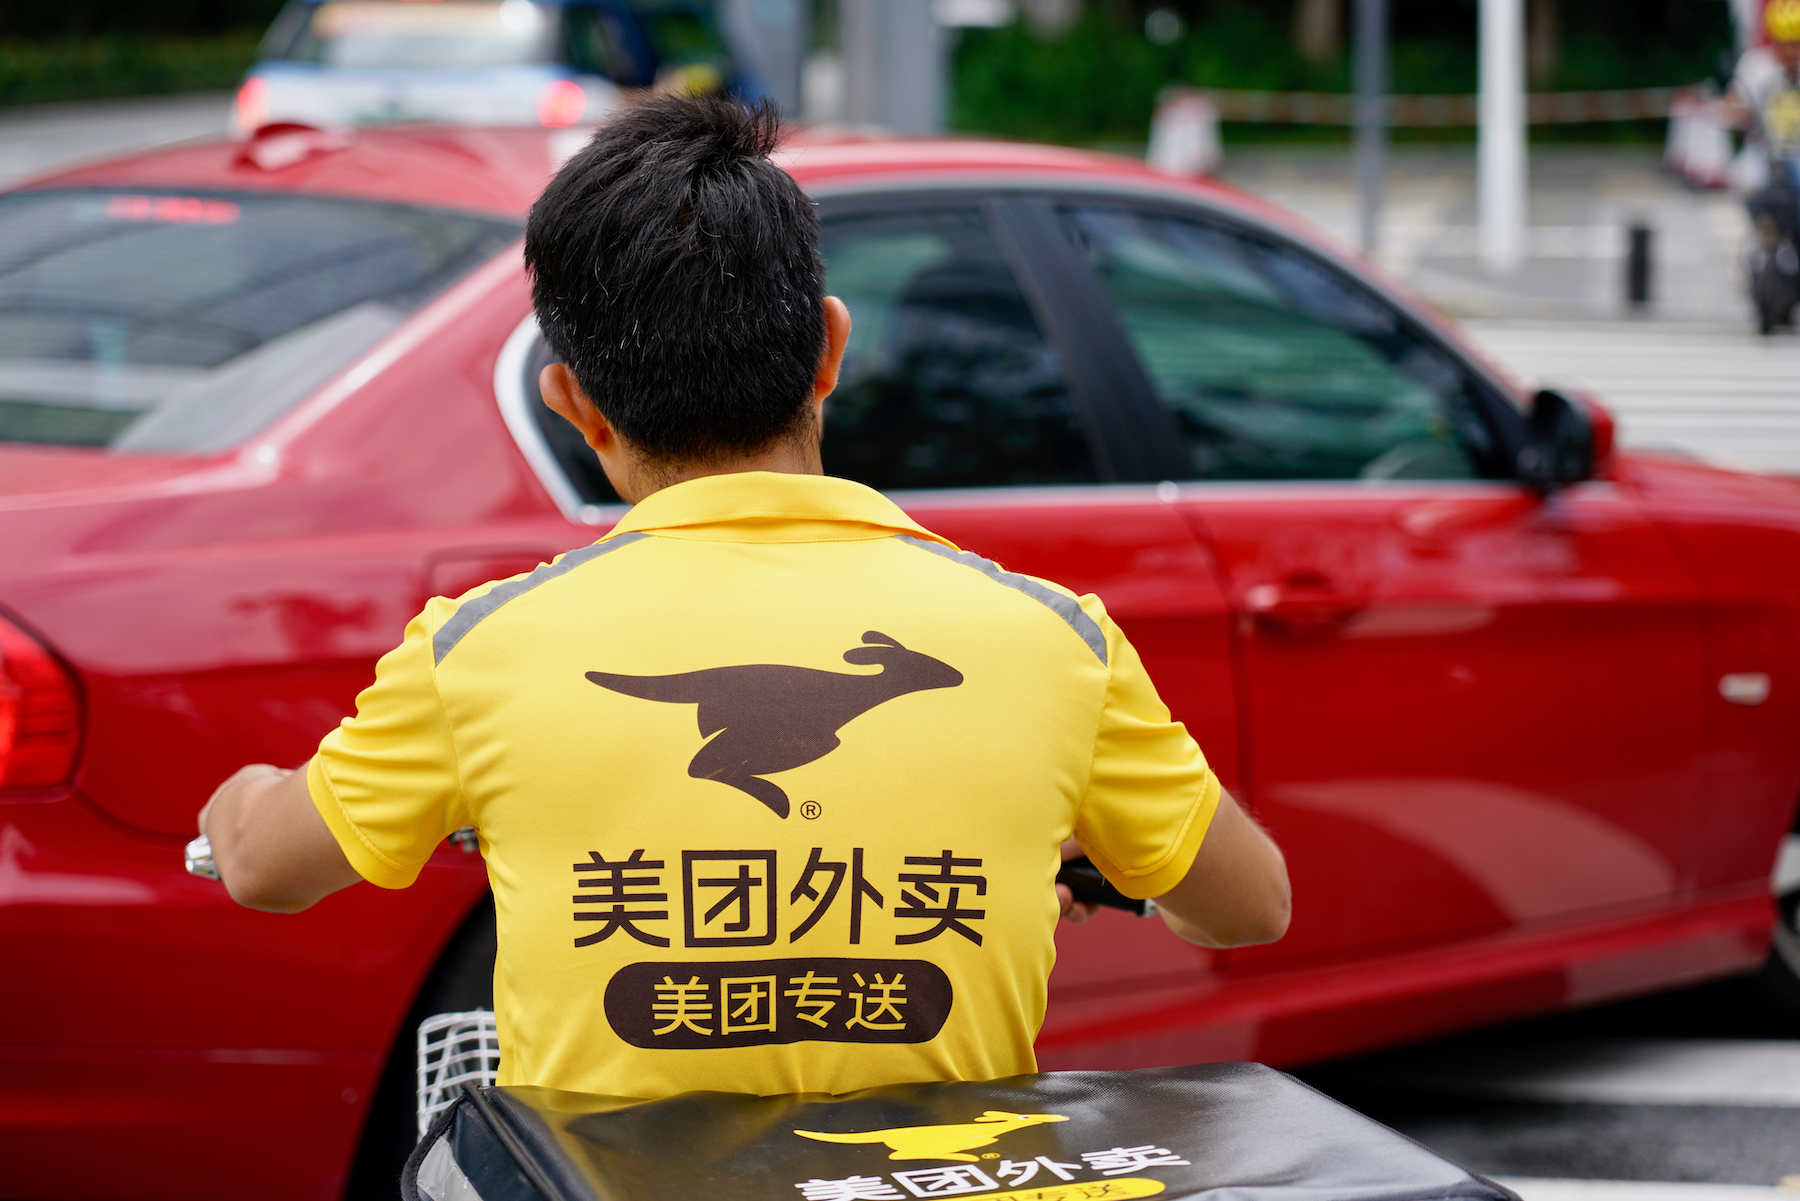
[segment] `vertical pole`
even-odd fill
[[[1354,155],[1359,217],[1360,247],[1365,255],[1374,255],[1378,248],[1386,138],[1388,79],[1388,0],[1355,0],[1355,79],[1356,127]]]
[[[942,132],[946,105],[948,36],[932,15],[930,0],[881,0],[885,24],[887,93],[883,123],[897,131],[912,134],[933,134]]]
[[[844,75],[845,119],[851,123],[880,125],[904,133],[928,134],[942,131],[947,97],[948,36],[931,15],[930,0],[839,0],[841,51]]]
[[[1478,202],[1480,226],[1480,258],[1491,273],[1507,273],[1517,268],[1524,256],[1526,204],[1526,162],[1524,94],[1524,16],[1522,0],[1480,0],[1478,140]]]
[[[1641,309],[1649,305],[1652,298],[1652,230],[1646,225],[1640,222],[1627,227],[1626,296],[1628,304],[1635,309]]]
[[[1756,36],[1761,22],[1764,0],[1730,0],[1729,7],[1733,27],[1735,51],[1740,55],[1756,42]]]
[[[722,0],[718,7],[721,21],[743,65],[759,76],[784,116],[798,118],[802,111],[802,74],[810,40],[810,3],[806,0]]]
[[[777,98],[786,114],[795,119],[801,118],[804,110],[804,83],[805,65],[812,44],[812,6],[809,0],[761,0],[756,7],[758,19],[770,32],[769,36],[778,50],[773,57],[780,67],[773,73],[778,81],[775,85]]]
[[[882,124],[886,116],[882,102],[885,91],[882,24],[885,6],[884,0],[838,0],[839,12],[840,49],[843,77],[844,120],[852,124]]]

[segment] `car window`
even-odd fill
[[[601,469],[596,455],[576,428],[544,403],[538,379],[544,367],[559,360],[540,334],[533,341],[524,361],[520,383],[524,401],[524,408],[564,477],[583,505],[607,505],[623,503]]]
[[[1499,449],[1482,415],[1478,386],[1449,354],[1417,333],[1386,303],[1343,273],[1286,245],[1221,223],[1102,205],[1068,205],[1062,219],[1110,294],[1128,337],[1184,438],[1195,479],[1462,479],[1506,474]]]
[[[846,302],[854,322],[837,391],[826,403],[826,470],[885,490],[1091,482],[1097,475],[1088,437],[1067,389],[1058,353],[1045,337],[980,213],[972,208],[832,216],[823,222],[821,248],[827,266],[829,291]]]
[[[202,452],[222,449],[253,433],[334,375],[450,283],[518,238],[517,222],[396,205],[281,194],[173,194],[60,189],[0,196],[0,440],[110,447],[116,450]]]
[[[295,32],[278,57],[291,61],[312,62],[338,68],[450,68],[473,69],[526,65],[550,60],[556,30],[553,10],[529,0],[437,0],[432,4],[402,0],[325,0],[313,5],[305,21],[294,20]]]

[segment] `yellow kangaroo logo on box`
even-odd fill
[[[980,1157],[961,1153],[990,1145],[1005,1133],[1035,1125],[1067,1121],[1068,1117],[1052,1114],[1019,1114],[1002,1111],[986,1111],[972,1123],[917,1126],[863,1132],[835,1133],[795,1130],[797,1135],[816,1140],[845,1144],[882,1143],[890,1147],[890,1160],[927,1159],[977,1162]]]

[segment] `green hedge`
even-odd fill
[[[1038,39],[1021,24],[962,32],[955,53],[952,125],[959,130],[1035,140],[1094,145],[1144,142],[1157,93],[1168,82],[1234,89],[1344,92],[1352,86],[1349,54],[1323,64],[1308,63],[1291,47],[1291,6],[1262,0],[1175,1],[1186,18],[1186,31],[1173,45],[1159,46],[1146,39],[1138,13],[1117,4],[1091,4],[1073,29],[1052,42]],[[1544,85],[1553,90],[1649,87],[1692,82],[1721,69],[1721,56],[1730,47],[1730,28],[1723,3],[1701,5],[1674,0],[1667,5],[1563,0],[1561,52],[1554,76]],[[1467,93],[1476,90],[1475,0],[1435,0],[1429,5],[1401,0],[1395,6],[1391,59],[1393,91],[1400,93]],[[1553,137],[1658,137],[1657,122],[1535,131]],[[1227,136],[1343,138],[1344,130],[1228,127]],[[1471,136],[1469,131],[1400,131],[1405,139],[1452,140]]]
[[[1172,0],[1187,19],[1186,33],[1173,46],[1156,46],[1144,36],[1140,13],[1152,3],[1112,3],[1090,3],[1081,21],[1061,39],[1042,42],[1017,23],[1000,29],[964,31],[956,49],[952,125],[959,130],[1066,143],[1142,143],[1158,89],[1170,81],[1225,88],[1342,91],[1351,86],[1348,55],[1323,65],[1306,62],[1291,48],[1291,5],[1263,0]],[[279,6],[277,0],[162,0],[158,5],[104,0],[0,0],[0,105],[233,88],[252,62],[261,28]],[[1723,3],[1676,0],[1649,6],[1638,0],[1562,0],[1562,56],[1551,87],[1570,89],[1651,86],[1692,81],[1716,69],[1730,38]],[[1394,0],[1393,88],[1398,92],[1465,92],[1475,90],[1475,0]],[[1645,122],[1559,131],[1550,136],[1655,136]],[[1343,137],[1343,131],[1261,127],[1262,137]],[[1422,131],[1427,137],[1467,137],[1466,131]],[[45,31],[58,36],[28,41],[19,34]]]
[[[0,0],[0,48],[17,38],[50,41],[130,33],[169,36],[180,35],[210,37],[226,31],[259,31],[267,27],[281,6],[282,0],[53,0]]]
[[[0,104],[12,105],[71,100],[234,88],[253,62],[260,33],[240,32],[204,37],[157,37],[122,35],[43,42],[0,40]]]

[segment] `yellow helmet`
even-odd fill
[[[1800,41],[1800,0],[1768,0],[1764,13],[1764,22],[1771,39],[1777,42],[1791,42]]]

